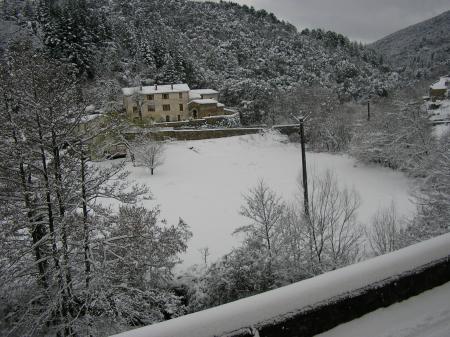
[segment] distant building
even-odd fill
[[[125,111],[134,120],[138,120],[142,117],[143,120],[152,120],[158,122],[165,122],[185,120],[189,118],[188,104],[190,87],[186,84],[156,85],[127,88],[122,89]]]
[[[224,114],[224,105],[219,102],[219,92],[212,89],[197,89],[191,90],[187,84],[157,85],[126,88],[122,88],[124,108],[128,116],[134,121],[138,121],[142,118],[143,121],[163,122],[169,122],[182,121],[190,119],[197,119],[212,116],[219,116]]]
[[[450,88],[450,76],[442,76],[439,81],[436,82],[430,86],[429,94],[430,98],[434,101],[438,99],[444,99],[448,97],[448,92]]]

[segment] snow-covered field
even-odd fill
[[[181,216],[189,225],[194,235],[190,242],[188,252],[183,257],[183,267],[202,262],[199,249],[208,247],[210,252],[209,261],[213,261],[227,252],[239,243],[239,238],[231,234],[236,228],[247,223],[246,219],[239,215],[239,210],[243,200],[242,195],[261,178],[285,199],[294,202],[299,191],[297,181],[300,172],[301,162],[299,144],[286,143],[286,138],[277,134],[269,133],[262,135],[255,135],[198,141],[174,142],[168,145],[163,166],[156,169],[154,177],[144,166],[135,168],[129,165],[132,180],[149,185],[156,200],[145,201],[145,206],[151,207],[160,204],[162,216],[170,223],[176,223]],[[400,173],[380,167],[368,167],[358,164],[351,158],[345,156],[316,153],[308,153],[307,158],[310,176],[328,169],[332,169],[341,184],[356,189],[360,194],[362,201],[358,216],[361,223],[367,223],[378,208],[394,202],[402,216],[411,216],[415,208],[409,194],[412,182]]]
[[[450,337],[450,282],[442,286],[433,289],[404,301],[368,314],[360,318],[339,326],[323,334],[317,335],[317,337],[409,337]]]

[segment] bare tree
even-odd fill
[[[315,270],[314,273],[320,272],[326,269],[334,269],[350,263],[356,259],[359,250],[358,245],[361,235],[361,231],[356,219],[357,210],[360,204],[360,198],[355,190],[350,190],[346,188],[340,189],[336,178],[332,172],[328,170],[324,175],[312,178],[310,192],[310,204],[309,217],[305,217],[304,226],[304,232],[308,239],[310,252],[311,264]]]
[[[209,265],[208,264],[208,256],[210,256],[210,254],[209,247],[205,247],[198,250],[201,255],[202,260],[205,266]]]
[[[276,228],[283,214],[285,207],[284,203],[279,196],[267,186],[263,180],[260,180],[256,186],[250,190],[248,195],[244,195],[245,205],[241,207],[240,214],[248,218],[254,222],[251,225],[238,228],[235,232],[245,232],[250,233],[264,242],[269,253],[273,250],[272,240],[276,233]]]
[[[164,154],[166,149],[165,142],[147,139],[139,144],[137,146],[134,151],[135,152],[136,160],[138,163],[150,169],[152,176],[156,168],[160,166],[164,163]]]
[[[309,258],[308,241],[308,237],[305,230],[304,219],[302,212],[296,205],[288,205],[285,209],[282,217],[277,228],[276,242],[277,274],[289,283],[295,282],[313,276],[308,267]]]
[[[393,203],[387,208],[383,208],[379,209],[372,219],[371,227],[365,231],[373,252],[377,255],[381,255],[395,250],[400,247],[398,241],[400,232],[398,215],[394,204]]]
[[[139,113],[139,122],[141,123],[143,122],[143,118],[142,111],[144,104],[144,97],[141,92],[142,88],[142,86],[139,86],[135,91],[132,96],[133,104],[134,102],[138,115]]]

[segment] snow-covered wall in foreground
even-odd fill
[[[450,257],[450,233],[436,238],[420,243],[383,256],[378,257],[334,271],[272,291],[200,312],[150,326],[130,331],[116,336],[125,337],[205,337],[222,336],[238,330],[261,326],[265,322],[279,321],[303,311],[310,309],[363,288],[391,279],[433,263]]]

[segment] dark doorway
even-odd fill
[[[196,119],[197,119],[198,114],[196,109],[194,109],[193,112],[193,118]]]
[[[170,116],[168,115],[166,115],[166,122],[170,122]]]

